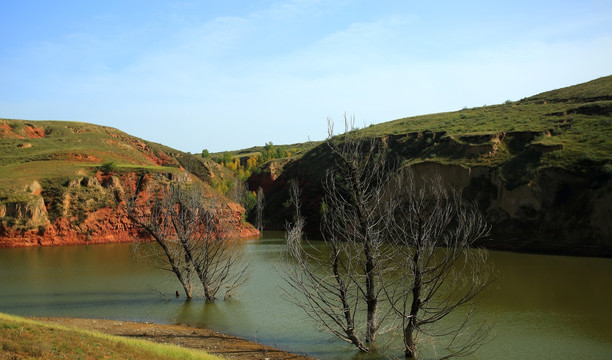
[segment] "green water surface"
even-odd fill
[[[279,288],[283,283],[278,271],[282,264],[283,233],[268,233],[264,239],[245,242],[242,248],[251,264],[251,279],[231,300],[208,303],[199,298],[187,302],[183,296],[176,298],[173,293],[181,288],[171,274],[139,261],[128,244],[34,248],[0,249],[0,312],[29,316],[65,316],[187,324],[195,326],[204,326],[294,352],[306,353],[321,359],[344,359],[359,358],[352,347],[336,339],[306,317],[300,309],[285,299]],[[478,315],[494,322],[494,337],[469,359],[612,359],[612,259],[570,257],[491,252],[490,257],[497,271],[496,279],[479,300]],[[388,350],[385,356],[401,356],[401,350]]]

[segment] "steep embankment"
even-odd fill
[[[493,227],[493,235],[487,246],[493,248],[552,253],[612,256],[612,77],[605,77],[587,83],[548,92],[514,102],[508,100],[505,104],[401,119],[368,127],[357,132],[363,137],[377,137],[388,145],[390,158],[411,169],[417,177],[440,175],[445,183],[461,188],[466,198],[475,199]],[[297,178],[304,191],[304,212],[312,230],[317,230],[319,221],[318,214],[323,193],[321,182],[326,170],[334,165],[335,160],[324,143],[300,156],[274,165],[269,164],[249,180],[252,190],[261,185],[266,192],[266,221],[268,228],[282,228],[291,211],[281,211],[288,203],[286,184],[289,179]]]
[[[0,119],[0,247],[105,243],[133,241],[143,236],[130,220],[121,201],[125,186],[138,181],[150,184],[155,181],[155,174],[171,177],[180,172],[188,170],[192,175],[193,181],[201,182],[204,190],[220,208],[220,221],[224,222],[234,236],[245,238],[259,235],[256,230],[242,220],[243,208],[221,196],[206,183],[221,181],[232,176],[215,163],[170,148],[133,137],[115,129],[82,123],[45,121],[41,122]]]

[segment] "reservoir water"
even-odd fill
[[[245,242],[241,247],[252,268],[249,282],[231,300],[206,303],[201,297],[187,302],[183,296],[175,298],[173,293],[181,288],[171,274],[138,260],[129,244],[36,248],[0,249],[0,312],[28,316],[63,316],[187,324],[207,327],[290,351],[304,353],[323,359],[353,359],[358,354],[352,347],[338,340],[308,319],[300,309],[285,299],[279,287],[283,283],[278,271],[282,261],[283,233],[268,232],[264,239]],[[469,359],[612,359],[612,259],[568,257],[511,253],[491,251],[490,258],[495,264],[497,278],[481,297],[478,306],[479,315],[494,322],[494,337]],[[388,355],[401,356],[401,350]]]

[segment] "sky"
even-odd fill
[[[267,143],[286,144],[324,139],[327,134],[327,117],[342,123],[344,114],[354,116],[359,127],[405,117],[501,103],[612,74],[612,0],[530,1],[293,0],[181,1],[146,0],[102,1],[59,1],[1,0],[0,5],[0,118],[79,121],[114,127],[138,137],[190,152],[234,150]]]

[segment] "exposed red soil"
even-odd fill
[[[25,132],[27,137],[32,138],[43,138],[45,137],[45,133],[44,129],[30,125],[25,126]]]
[[[21,247],[92,244],[133,242],[151,240],[148,234],[144,233],[128,216],[124,204],[118,204],[114,206],[102,207],[94,211],[87,213],[85,218],[81,220],[64,218],[58,218],[52,223],[47,223],[30,230],[22,230],[14,228],[7,228],[0,222],[0,248],[7,247]],[[213,195],[209,194],[212,203],[216,203],[220,207],[218,216],[221,227],[228,230],[227,236],[233,239],[252,239],[260,236],[259,231],[243,220],[244,207],[226,199],[212,199]],[[96,180],[105,187],[114,188],[120,192],[125,190],[134,189],[138,186],[145,187],[150,183],[155,181],[150,173],[141,178],[135,173],[123,174],[120,179],[111,175],[96,172]],[[145,196],[149,192],[141,191],[137,201],[142,205],[146,204],[147,200]],[[146,205],[142,209],[146,210]]]
[[[140,230],[128,217],[124,210],[105,207],[88,214],[87,218],[81,223],[77,225],[71,224],[69,220],[64,218],[57,219],[54,223],[45,228],[28,230],[6,229],[0,223],[0,248],[73,245],[101,244],[106,243],[122,243],[152,240],[149,235]],[[233,206],[228,205],[227,211],[228,217],[224,219],[230,229],[229,237],[237,239],[251,239],[259,237],[259,233],[256,229],[242,221],[239,213],[233,213]]]
[[[0,124],[0,137],[3,138],[12,138],[23,139],[24,137],[14,132],[12,128],[7,124]]]
[[[113,210],[108,208],[104,208],[89,215],[83,224],[76,226],[72,225],[67,219],[58,219],[51,225],[42,229],[35,229],[26,231],[13,229],[4,229],[0,224],[0,248],[7,247],[28,247],[45,246],[68,245],[77,245],[111,243],[122,243],[149,240],[148,236],[133,226],[127,217],[119,216],[106,216]]]
[[[94,155],[89,154],[89,155],[85,154],[81,154],[73,153],[71,154],[67,154],[66,156],[66,160],[69,160],[83,162],[94,162],[98,163],[102,162],[102,159]]]
[[[67,318],[41,318],[37,320],[53,323],[120,336],[143,339],[160,343],[172,344],[200,350],[229,359],[248,360],[262,359],[277,360],[313,360],[313,358],[283,351],[270,347],[231,336],[218,333],[211,330],[178,325],[168,325],[148,323],[140,323],[110,320]]]
[[[142,149],[138,147],[137,148],[146,158],[154,164],[158,166],[172,165],[176,163],[175,162],[172,158],[167,155],[163,153],[155,154],[149,150],[149,148],[145,145],[144,144],[145,148],[143,149]]]
[[[107,143],[114,145],[121,146],[125,146],[125,144],[129,144],[139,152],[153,164],[159,166],[172,165],[176,165],[176,161],[168,155],[164,153],[155,153],[151,151],[147,144],[139,140],[126,137],[120,137],[116,134],[112,133],[109,133],[110,136],[114,138],[120,139],[122,141],[112,140],[106,140]]]

